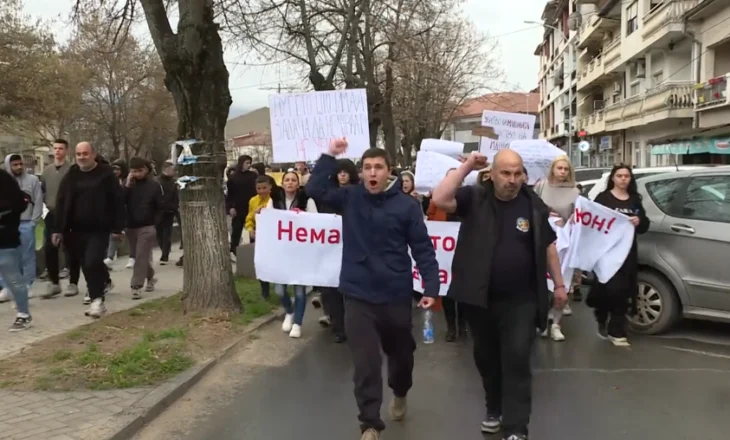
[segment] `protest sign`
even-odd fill
[[[331,139],[346,137],[350,145],[342,157],[359,158],[370,145],[367,98],[364,89],[349,89],[347,90],[321,91],[298,94],[276,94],[269,97],[273,161],[278,163],[316,160],[322,153],[327,152]]]
[[[459,142],[455,142],[436,139],[423,139],[419,151],[428,151],[438,153],[457,159],[464,154],[464,144]]]
[[[510,143],[509,148],[517,152],[522,159],[529,176],[529,180],[528,184],[532,185],[539,180],[544,179],[549,171],[549,167],[552,161],[557,157],[566,155],[565,151],[544,140],[535,139],[533,140],[518,140]]]
[[[461,162],[451,157],[431,151],[419,151],[416,161],[415,186],[416,192],[425,194],[432,191],[443,179],[449,170],[457,168],[461,166]],[[468,175],[464,182],[465,185],[476,184],[478,177],[478,172],[474,171]]]
[[[495,154],[501,149],[508,148],[511,142],[517,140],[526,140],[533,139],[536,116],[528,114],[500,112],[497,111],[485,110],[482,115],[481,125],[487,127],[493,128],[494,132],[498,137],[498,139],[491,139],[487,137],[482,137],[480,143],[480,152],[486,156],[491,163]]]
[[[329,214],[299,213],[284,210],[264,209],[256,218],[255,266],[258,279],[279,284],[313,286],[338,287],[342,256],[341,217]],[[451,266],[460,223],[427,221],[426,223],[440,267],[439,274],[441,285],[440,295],[445,295],[451,280]],[[413,261],[412,275],[414,289],[423,291],[419,273]]]

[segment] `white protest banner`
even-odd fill
[[[496,140],[485,137],[481,137],[480,148],[480,152],[486,156],[491,163],[495,154],[501,149],[508,148],[511,142],[517,140],[526,140],[533,139],[536,116],[528,114],[511,113],[486,110],[483,112],[481,126],[491,127],[499,138]]]
[[[455,142],[436,139],[423,139],[419,151],[428,151],[438,153],[457,159],[464,154],[464,144],[459,142]]]
[[[557,157],[566,155],[565,151],[544,140],[538,139],[532,140],[518,140],[510,143],[509,148],[517,152],[522,159],[529,176],[529,180],[528,184],[532,185],[539,180],[544,179],[547,175],[550,164]]]
[[[367,99],[365,89],[346,89],[348,90],[321,91],[297,94],[276,94],[269,97],[273,158],[273,162],[315,161],[322,153],[327,152],[331,140],[335,138],[346,137],[350,146],[342,157],[357,158],[370,146]]]
[[[264,209],[256,218],[255,264],[257,279],[279,284],[332,287],[338,287],[342,260],[341,217],[329,214],[320,214],[271,209]],[[460,223],[427,221],[426,224],[440,265],[439,276],[441,283],[440,294],[445,295],[451,280],[451,265]],[[414,262],[412,272],[414,280],[414,289],[422,291],[420,276]]]
[[[426,221],[428,232],[433,244],[439,266],[440,293],[441,297],[446,295],[451,281],[451,269],[459,231],[460,223],[456,222],[448,222]],[[413,271],[413,289],[422,293],[424,292],[424,285],[419,272],[414,261],[412,259]]]
[[[443,179],[449,170],[457,168],[461,166],[461,162],[451,157],[438,153],[430,151],[419,151],[416,160],[415,187],[416,192],[425,194],[432,191]],[[478,177],[478,172],[474,171],[468,175],[464,182],[465,185],[476,184]]]

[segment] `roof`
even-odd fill
[[[250,134],[238,136],[231,138],[232,147],[264,146],[271,146],[272,142],[270,133],[261,133],[253,132]]]
[[[467,100],[455,111],[452,119],[481,116],[484,110],[500,111],[504,112],[538,114],[539,110],[540,93],[504,92],[497,93],[487,94],[480,97]]]
[[[228,120],[226,125],[225,132],[226,139],[230,139],[245,135],[257,133],[270,133],[270,116],[268,107],[263,107],[250,112]]]

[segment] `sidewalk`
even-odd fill
[[[0,390],[0,440],[100,440],[99,434],[110,419],[152,391],[152,389],[143,388],[107,391],[53,392],[21,392]],[[77,296],[68,298],[61,296],[51,300],[41,300],[39,296],[45,289],[45,282],[36,282],[33,287],[34,298],[29,303],[34,322],[29,330],[17,333],[0,332],[0,358],[19,352],[33,343],[73,329],[92,321],[83,314],[87,307],[82,304],[86,287],[82,274],[79,288],[81,293]],[[170,296],[180,291],[182,287],[182,269],[174,265],[182,251],[173,251],[170,264],[163,266],[158,265],[159,253],[155,254],[155,268],[158,281],[155,292],[143,294],[143,300],[132,300],[129,285],[132,270],[123,268],[127,261],[126,257],[117,261],[111,274],[115,287],[107,297],[106,303],[109,313],[129,309],[148,300]],[[9,302],[0,305],[0,325],[8,327],[16,315]],[[67,286],[67,280],[62,280],[62,287]]]

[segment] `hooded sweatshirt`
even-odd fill
[[[36,224],[42,218],[44,198],[42,186],[40,180],[35,176],[27,173],[24,169],[20,175],[16,177],[11,171],[10,158],[16,154],[10,154],[5,157],[5,168],[15,179],[22,191],[28,195],[30,203],[20,217],[20,221],[31,221]]]
[[[256,172],[248,170],[244,171],[242,169],[243,162],[239,157],[239,161],[234,172],[229,179],[227,183],[226,206],[227,213],[230,209],[235,208],[237,212],[237,216],[246,216],[249,208],[249,202],[252,197],[256,196],[256,179],[258,175]]]
[[[413,282],[411,257],[408,252],[409,248],[424,281],[426,296],[438,298],[440,287],[439,268],[434,249],[425,224],[421,207],[416,199],[402,192],[395,177],[390,179],[385,191],[373,195],[361,184],[339,187],[330,177],[336,173],[337,161],[331,156],[322,154],[306,187],[306,193],[317,202],[321,201],[342,213],[342,260],[339,289],[345,295],[373,304],[396,303],[407,303],[412,301]]]
[[[20,236],[19,232],[20,216],[26,209],[28,202],[28,198],[18,185],[17,179],[14,179],[10,172],[0,170],[0,197],[0,249],[12,249],[20,246]]]

